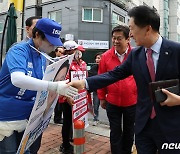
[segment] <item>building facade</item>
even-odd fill
[[[175,41],[180,41],[180,4],[179,0],[82,0],[32,0],[30,1],[24,0],[24,12],[17,12],[19,16],[17,23],[19,40],[23,37],[19,37],[21,36],[25,37],[25,34],[23,30],[24,26],[23,22],[30,16],[37,15],[50,18],[62,24],[61,39],[66,40],[72,39],[83,45],[86,49],[86,51],[83,55],[87,63],[92,63],[94,59],[95,54],[100,51],[105,51],[111,47],[111,29],[120,24],[128,24],[127,10],[135,6],[142,5],[147,5],[155,8],[158,12],[160,14],[161,20],[160,34],[164,37],[168,38]],[[8,0],[0,0],[0,39],[1,41],[1,36],[3,24],[8,8]],[[24,17],[24,21],[22,21],[22,17]],[[133,42],[132,40],[132,45],[134,45]]]

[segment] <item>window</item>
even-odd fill
[[[0,21],[0,33],[4,32],[3,31],[4,26],[3,28],[4,25],[3,22]]]
[[[180,26],[180,19],[178,17],[177,22],[177,26]]]
[[[61,10],[57,10],[57,11],[48,12],[48,17],[53,20],[59,23],[60,25],[62,21],[62,11]]]
[[[167,2],[168,1],[164,1],[164,9],[167,10],[169,9],[169,1]]]
[[[180,35],[178,33],[178,42],[180,42]]]
[[[115,12],[113,12],[112,15],[112,26],[113,28],[118,25],[120,24],[125,23],[125,17]],[[121,23],[121,22],[122,22],[122,23]]]
[[[112,18],[113,22],[119,22],[120,21],[124,23],[125,21],[125,17],[115,12],[112,13]]]
[[[180,3],[178,1],[177,9],[180,10]]]
[[[83,14],[82,17],[82,21],[93,22],[102,22],[102,9],[96,8],[83,8],[82,13]]]

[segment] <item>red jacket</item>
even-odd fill
[[[127,78],[119,81],[106,87],[107,88],[100,89],[96,92],[98,92],[98,97],[100,100],[104,99],[108,101],[110,103],[117,106],[124,106],[122,107],[130,106],[136,104],[137,98],[137,93],[136,84],[132,75]],[[130,45],[127,53],[124,58],[123,62],[121,63],[119,59],[115,53],[115,48],[113,47],[102,55],[101,60],[99,65],[98,74],[100,74],[109,71],[113,69],[117,66],[122,64],[127,58],[131,50],[131,49]]]

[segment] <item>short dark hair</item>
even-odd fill
[[[127,40],[129,37],[129,33],[130,31],[128,26],[123,25],[119,25],[115,27],[114,28],[112,31],[112,35],[113,37],[113,33],[116,32],[123,32],[123,34]]]
[[[97,56],[101,56],[103,53],[104,52],[100,52],[96,53],[96,55],[94,56],[95,60]]]
[[[40,36],[41,36],[42,40],[44,40],[46,38],[43,32],[35,27],[34,27],[32,31],[32,37],[35,38],[36,37],[36,33],[37,31]]]
[[[148,6],[142,5],[135,7],[130,10],[129,9],[128,15],[133,18],[134,18],[134,23],[138,26],[142,28],[148,25],[150,25],[154,31],[158,31],[159,33],[160,21],[160,17],[156,10],[155,9]]]
[[[32,16],[28,18],[27,18],[25,22],[26,26],[27,26],[31,27],[33,23],[33,20],[36,19],[41,19],[41,17],[39,16]]]

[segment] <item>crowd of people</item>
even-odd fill
[[[138,154],[171,154],[179,154],[180,150],[168,149],[162,149],[163,143],[179,143],[180,139],[180,123],[178,118],[180,117],[180,96],[172,93],[165,89],[161,90],[168,97],[164,102],[158,103],[150,97],[149,84],[157,81],[175,79],[180,79],[180,44],[163,38],[159,33],[160,22],[160,18],[155,9],[146,6],[138,6],[129,10],[128,14],[130,18],[129,22],[129,26],[119,25],[112,30],[112,47],[103,53],[101,52],[95,55],[95,64],[88,72],[86,62],[81,58],[85,50],[82,46],[71,40],[62,43],[60,37],[61,25],[50,19],[33,16],[26,20],[26,28],[27,36],[23,41],[13,44],[6,56],[0,72],[0,153],[4,154],[13,153],[17,151],[34,104],[37,91],[46,91],[60,95],[54,110],[54,123],[58,124],[62,124],[62,144],[59,149],[61,153],[68,154],[73,153],[73,136],[72,113],[73,97],[77,95],[79,90],[85,89],[93,95],[93,109],[94,113],[93,126],[97,125],[99,121],[99,105],[106,111],[110,126],[110,145],[112,154],[131,154],[135,134],[135,143]],[[59,70],[58,75],[54,81],[48,81],[42,80],[46,68],[48,55],[55,57],[59,57],[74,54],[74,59],[69,67],[69,62],[64,62],[63,66],[66,75],[62,76]],[[42,133],[25,153],[28,154],[37,154],[41,144]],[[86,73],[87,78],[82,80],[71,81],[71,71],[82,71]],[[132,48],[130,44],[130,38],[133,38],[138,47]],[[69,83],[65,82],[68,78]]]

